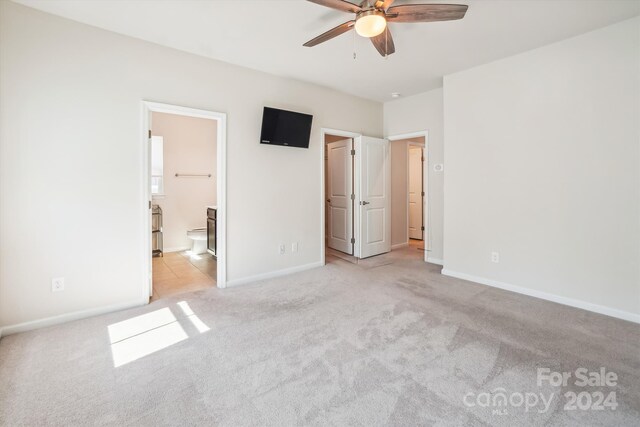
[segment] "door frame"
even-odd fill
[[[422,156],[426,161],[425,154],[425,144],[411,141],[407,145],[407,214],[407,244],[413,239],[409,236],[410,212],[409,210],[410,196],[409,186],[410,182],[410,151],[411,147],[418,147],[422,148]],[[424,177],[425,171],[424,164],[424,160],[422,163],[422,190],[425,194],[424,196],[421,196],[422,204],[422,226],[425,228],[422,231],[422,239],[424,244],[426,228],[424,212],[425,208],[425,204],[426,194]]]
[[[422,209],[423,213],[423,222],[425,229],[423,235],[423,243],[425,248],[424,253],[424,261],[427,262],[428,255],[431,249],[430,214],[429,216],[430,202],[429,198],[430,194],[428,183],[429,183],[429,168],[430,158],[429,149],[428,130],[424,130],[410,133],[391,135],[386,137],[390,142],[415,138],[424,137],[424,148],[425,162],[423,162],[423,188],[425,192],[425,196],[423,200],[424,204]],[[409,215],[408,210],[408,161],[409,157],[407,152],[407,239],[407,244],[409,243],[408,226]],[[425,209],[424,203],[427,205]]]
[[[355,251],[354,244],[351,240],[354,236],[353,224],[355,213],[355,201],[351,198],[351,194],[354,194],[354,172],[355,165],[354,157],[351,153],[354,148],[353,138],[343,138],[331,142],[325,143],[327,168],[331,173],[325,180],[326,191],[332,191],[326,194],[325,215],[329,215],[326,219],[326,246],[353,255]],[[339,170],[341,166],[331,161],[332,157],[332,152],[336,145],[340,145],[342,150],[347,150],[347,152],[342,154],[347,158],[342,158],[349,172],[345,178],[345,184],[349,184],[348,188],[344,188],[344,207],[349,215],[344,218],[347,222],[345,231],[347,231],[344,242],[338,242],[334,235],[332,234],[333,226],[332,222],[333,218],[333,212],[335,205],[335,195],[331,176],[333,172],[329,170],[335,165]],[[337,245],[341,249],[336,249]]]
[[[355,143],[355,139],[363,135],[362,134],[353,132],[328,128],[321,128],[321,137],[320,164],[321,176],[320,185],[321,183],[320,202],[321,221],[320,240],[320,257],[322,266],[326,264],[325,250],[326,252],[325,237],[326,229],[325,225],[326,217],[326,196],[325,173],[326,165],[325,156],[326,146],[325,135],[331,135],[354,139],[354,145]],[[360,223],[355,214],[354,216],[354,223],[352,224],[356,241],[358,241],[359,236],[359,232],[355,225]],[[358,200],[358,188],[359,182],[356,182],[357,177],[354,173],[354,179],[353,183],[356,196],[356,200]],[[357,245],[354,245],[354,256],[359,256],[359,254],[356,255]],[[354,213],[355,211],[356,205],[354,205]]]
[[[147,302],[152,292],[152,283],[151,224],[149,203],[152,199],[150,186],[149,139],[151,120],[151,114],[155,112],[164,113],[215,120],[217,124],[217,139],[216,143],[217,157],[216,185],[217,193],[217,225],[216,229],[217,237],[217,272],[216,283],[218,288],[225,288],[227,280],[226,269],[227,265],[226,238],[226,181],[227,177],[226,160],[226,129],[227,117],[226,113],[212,111],[142,100],[141,105],[141,142],[142,158],[141,177],[142,185],[140,201],[143,229],[143,284],[142,288]]]

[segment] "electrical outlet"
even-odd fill
[[[286,250],[286,248],[285,244],[280,244],[279,248],[279,252],[281,255],[285,254]]]
[[[53,278],[51,282],[51,291],[53,292],[57,292],[64,291],[65,286],[64,283],[64,279],[63,277],[59,277],[57,278]]]
[[[499,263],[499,253],[497,252],[492,252],[491,255],[491,261],[494,263]]]
[[[298,242],[294,242],[293,244],[292,242],[291,251],[293,253],[298,252]]]

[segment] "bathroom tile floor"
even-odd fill
[[[217,263],[215,258],[209,254],[197,255],[191,255],[189,251],[165,253],[163,257],[153,257],[153,295],[151,299],[153,301],[170,296],[186,292],[190,292],[210,288],[216,286],[216,271]]]

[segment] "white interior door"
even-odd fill
[[[328,247],[353,255],[353,244],[351,240],[353,236],[353,201],[351,197],[353,190],[353,163],[351,154],[352,146],[352,139],[347,139],[327,144],[327,194],[328,216]]]
[[[423,190],[422,183],[422,168],[423,148],[415,146],[409,146],[409,177],[408,181],[409,195],[409,204],[408,208],[409,214],[409,239],[423,240],[423,211],[422,194]]]
[[[388,252],[391,250],[390,190],[391,186],[390,165],[390,148],[388,140],[362,136],[356,142],[357,169],[359,186],[359,206],[360,232],[358,237],[359,253],[360,259]]]

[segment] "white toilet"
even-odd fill
[[[207,252],[207,228],[196,228],[198,229],[187,230],[187,237],[192,240],[192,247],[191,252],[198,255],[203,254]]]

